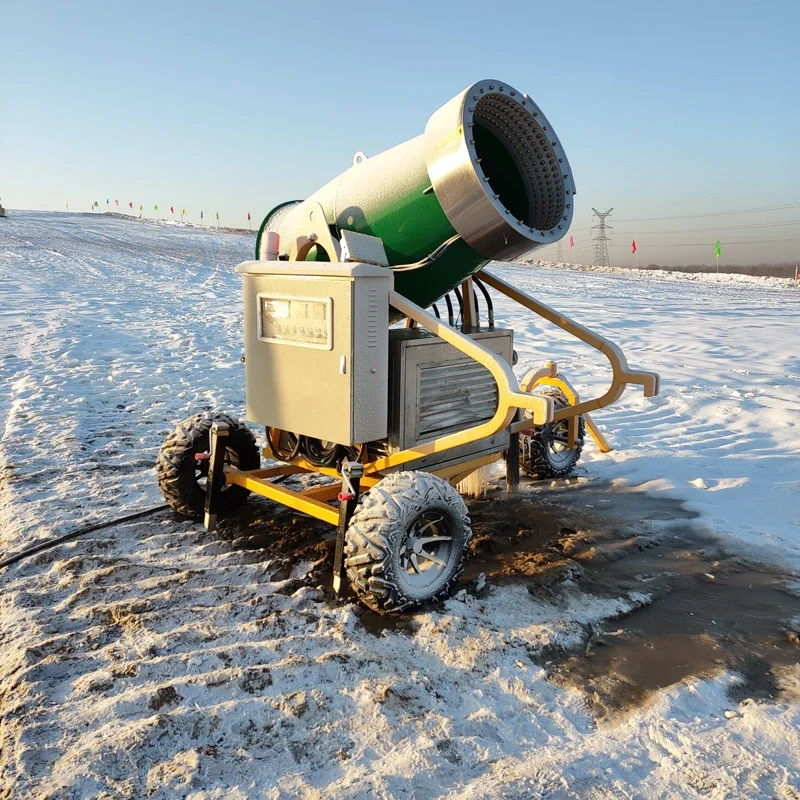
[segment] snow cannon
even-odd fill
[[[433,113],[421,135],[374,156],[355,153],[352,166],[302,202],[282,203],[267,214],[258,233],[256,258],[267,258],[267,233],[279,234],[283,257],[292,260],[340,261],[342,232],[349,231],[380,238],[390,267],[420,263],[419,269],[395,272],[395,291],[425,308],[492,260],[510,261],[534,249],[556,242],[567,232],[573,216],[575,185],[569,163],[554,128],[529,96],[500,81],[483,80],[470,86]],[[328,231],[310,246],[304,235],[312,214],[323,215]]]
[[[256,259],[236,266],[243,282],[246,419],[264,430],[261,446],[249,425],[221,412],[204,412],[185,419],[166,437],[157,461],[157,478],[164,497],[176,512],[202,520],[209,531],[254,494],[337,528],[332,555],[334,592],[341,597],[351,593],[379,614],[403,613],[450,595],[463,573],[472,532],[465,496],[483,493],[500,463],[505,463],[505,490],[519,492],[520,471],[533,480],[565,478],[574,470],[588,436],[603,453],[612,449],[589,414],[616,401],[629,384],[640,385],[648,398],[658,394],[659,376],[632,369],[618,346],[508,282],[511,273],[485,269],[489,260],[509,260],[559,239],[570,227],[575,189],[567,159],[549,122],[529,97],[503,82],[488,80],[474,84],[433,113],[422,135],[371,158],[356,152],[352,166],[306,200],[281,204],[266,215],[256,242]],[[526,311],[573,335],[609,360],[609,386],[597,396],[582,398],[554,361],[529,367],[518,380],[513,329],[495,325],[494,302],[498,295],[520,307],[520,313],[509,318],[526,328]],[[525,281],[535,286],[537,272],[529,270]]]

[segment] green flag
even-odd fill
[[[718,239],[715,246],[715,257],[718,258],[721,256],[721,247],[720,240]]]
[[[154,209],[157,213],[159,209],[157,203],[154,207]]]
[[[216,212],[216,220],[219,221],[219,212]]]

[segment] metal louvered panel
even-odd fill
[[[463,362],[428,366],[419,365],[419,413],[417,431],[420,436],[427,437],[465,428],[491,418],[496,411],[498,394],[496,384],[490,372],[483,366],[474,362]]]
[[[370,287],[368,291],[368,309],[367,332],[367,347],[374,348],[378,346],[379,336],[379,307],[378,292],[377,288]]]
[[[417,444],[476,425],[491,418],[496,412],[498,399],[496,384],[489,370],[461,353],[451,345],[427,332],[415,329],[391,329],[390,334],[390,399],[389,446],[393,451],[413,447]],[[470,332],[470,336],[509,363],[512,359],[513,335],[510,330],[486,329]],[[481,442],[468,446],[470,451],[493,445]]]

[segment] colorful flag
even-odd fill
[[[186,209],[185,208],[181,210],[181,216],[185,216],[187,213]]]
[[[170,206],[170,210],[171,214],[175,215],[174,214],[174,207],[172,206]]]
[[[140,213],[143,211],[143,207],[140,203],[139,209]]]
[[[248,221],[252,220],[251,219],[251,215],[250,212],[248,212],[247,217]]]
[[[570,248],[574,248],[574,240],[572,235],[570,235],[569,240],[569,246]]]
[[[216,215],[216,219],[219,223],[219,213],[217,210]]]
[[[108,206],[110,203],[110,199],[109,200],[108,197],[106,202]]]
[[[200,219],[202,220],[204,216],[203,212],[201,209],[200,215]]]
[[[716,242],[715,249],[715,257],[718,258],[721,256],[721,244],[719,238]]]
[[[637,244],[636,246],[635,238],[633,238],[631,248],[632,246],[632,253],[636,253],[637,249]]]
[[[154,209],[157,213],[159,210],[158,205],[156,205],[158,204],[154,205]]]
[[[69,204],[67,203],[69,202],[65,203],[66,209],[67,211],[69,208]]]
[[[119,200],[117,199],[115,199],[115,206],[118,207],[119,207]]]
[[[129,206],[132,210],[133,208],[133,203],[131,202],[129,202]]]

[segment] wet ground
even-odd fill
[[[474,535],[463,586],[474,592],[482,572],[488,583],[484,593],[500,582],[524,582],[533,597],[556,602],[567,581],[590,594],[617,597],[638,591],[643,597],[642,607],[602,628],[588,629],[580,650],[541,653],[540,661],[554,682],[582,689],[598,718],[639,706],[652,692],[690,677],[709,675],[726,668],[739,673],[743,680],[731,690],[735,699],[775,697],[779,691],[773,670],[800,661],[800,584],[794,576],[752,564],[725,549],[723,540],[702,535],[692,524],[695,516],[676,501],[605,485],[573,482],[553,487],[529,483],[517,497],[498,491],[470,503]],[[288,578],[298,559],[319,563],[311,575],[312,582],[329,586],[335,534],[333,528],[290,511],[257,501],[221,524],[220,531],[237,548],[252,551],[253,559],[275,558]],[[381,617],[366,610],[359,612],[362,623],[377,635],[388,629],[412,636],[417,628],[412,617]]]
[[[585,690],[598,717],[640,704],[651,692],[688,678],[714,674],[723,668],[739,673],[743,681],[731,690],[734,699],[776,697],[779,692],[774,669],[800,662],[800,584],[793,575],[754,564],[725,550],[724,541],[699,534],[690,524],[695,515],[685,511],[679,503],[634,492],[618,492],[602,486],[555,493],[547,499],[581,527],[562,538],[557,546],[569,553],[571,562],[580,566],[577,579],[588,592],[615,596],[632,591],[647,593],[652,601],[625,617],[589,634],[582,651],[556,655],[543,662],[553,680]]]

